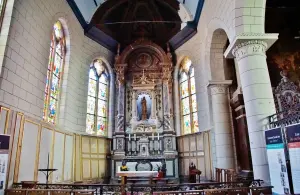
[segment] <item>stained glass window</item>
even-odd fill
[[[57,116],[58,104],[60,89],[61,80],[64,62],[65,54],[65,38],[64,33],[61,22],[57,21],[54,25],[50,47],[50,52],[48,66],[46,83],[44,100],[43,119],[48,122],[55,124]]]
[[[197,108],[197,104],[196,91],[194,73],[194,69],[193,67],[190,59],[186,57],[187,58],[184,58],[181,64],[179,76],[179,81],[180,85],[179,90],[180,90],[181,108],[181,118],[182,124],[183,134],[187,134],[194,133],[199,131],[198,119]]]
[[[86,129],[87,133],[97,135],[106,136],[107,132],[107,119],[108,97],[108,74],[106,70],[102,60],[95,60],[91,66],[90,65],[89,76],[88,93],[87,108]]]

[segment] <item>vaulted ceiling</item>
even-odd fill
[[[121,50],[138,38],[142,37],[150,39],[164,48],[168,42],[174,50],[179,47],[197,33],[197,27],[204,1],[205,0],[67,0],[82,26],[86,35],[110,50],[116,52],[117,45],[121,44]]]

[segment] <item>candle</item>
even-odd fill
[[[134,134],[134,139],[136,142],[136,134]]]
[[[131,137],[130,136],[132,134],[129,134],[129,140],[129,142]]]
[[[157,136],[158,138],[159,141],[159,132]]]
[[[152,140],[154,140],[154,133],[152,133]]]

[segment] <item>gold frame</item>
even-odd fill
[[[4,18],[6,9],[7,0],[3,0],[2,4],[3,4],[1,9],[0,12],[1,16],[0,14],[0,31],[1,33]]]
[[[10,117],[11,110],[9,108],[3,107],[1,105],[0,110],[0,118],[2,114],[2,110],[3,110],[7,111],[5,119],[5,123],[4,127],[3,134],[8,134],[8,125]]]
[[[48,131],[50,131],[51,136],[52,134],[51,141],[50,151],[49,167],[53,169],[54,157],[55,153],[54,149],[55,141],[55,133],[59,133],[63,135],[64,137],[63,160],[62,175],[61,179],[62,181],[66,181],[68,180],[64,180],[65,175],[64,174],[66,158],[65,154],[66,148],[66,140],[67,136],[70,136],[74,140],[75,134],[70,133],[61,131],[54,128],[50,125],[42,120],[42,121],[31,119],[20,112],[18,112],[16,116],[21,116],[20,127],[19,129],[15,129],[13,133],[15,134],[16,131],[19,131],[18,144],[17,142],[16,158],[14,166],[13,182],[18,182],[19,175],[20,169],[19,171],[20,165],[22,149],[22,145],[24,136],[24,127],[26,122],[36,125],[38,128],[36,144],[36,152],[35,157],[34,174],[33,172],[34,180],[37,181],[38,179],[38,168],[40,157],[41,138],[43,130]],[[71,180],[74,180],[74,162],[73,164],[74,153],[72,154],[71,163]],[[75,147],[76,147],[74,142],[73,140],[72,146],[72,151],[74,151]],[[52,183],[53,178],[52,174],[49,179],[49,183]]]

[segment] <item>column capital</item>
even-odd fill
[[[232,80],[216,80],[212,81],[209,81],[208,85],[206,86],[211,89],[211,93],[212,95],[219,94],[226,94],[228,90],[227,90],[230,85],[232,84]]]
[[[224,54],[225,58],[232,58],[236,57],[239,60],[243,58],[244,57],[255,54],[261,54],[265,55],[265,52],[275,43],[278,38],[278,34],[272,33],[268,34],[262,33],[244,33],[236,36],[230,44],[226,50]]]

